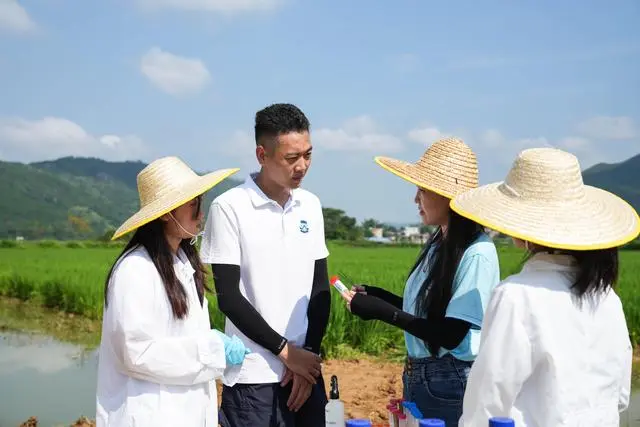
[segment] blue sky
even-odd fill
[[[110,160],[139,159],[147,161],[166,155],[178,155],[198,171],[241,166],[239,178],[256,169],[252,128],[255,111],[275,102],[293,102],[303,109],[312,123],[313,165],[303,185],[318,195],[325,206],[338,207],[361,220],[369,216],[385,221],[415,221],[419,218],[413,200],[415,187],[381,169],[373,161],[374,155],[387,155],[414,162],[439,135],[461,136],[478,154],[481,184],[502,179],[518,151],[533,146],[555,146],[576,153],[584,168],[600,161],[615,162],[640,152],[640,4],[637,0],[483,1],[440,2],[423,0],[370,1],[250,0],[0,0],[0,159],[25,162],[57,158],[65,155],[96,156]]]

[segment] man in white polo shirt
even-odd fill
[[[201,249],[202,262],[212,265],[219,308],[226,316],[225,332],[230,336],[237,335],[252,352],[245,358],[238,382],[234,387],[224,387],[221,401],[220,422],[223,427],[264,427],[325,427],[324,408],[327,401],[321,370],[320,346],[329,319],[330,301],[323,216],[320,201],[316,196],[299,187],[311,163],[311,147],[308,118],[296,106],[289,104],[274,104],[256,113],[255,122],[256,156],[261,167],[259,172],[248,177],[244,184],[227,191],[214,200],[210,208]]]

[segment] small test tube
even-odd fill
[[[387,404],[388,416],[388,422],[390,427],[398,427],[396,421],[395,414],[396,406],[391,404],[389,404],[388,406]]]
[[[418,408],[416,404],[413,404],[411,408],[411,413],[413,417],[413,426],[418,427],[419,427],[419,422],[422,418],[422,414],[420,410]]]
[[[338,276],[332,276],[330,280],[330,284],[336,288],[341,294],[344,294],[349,292],[348,288],[342,283]]]
[[[398,427],[408,427],[407,420],[407,415],[406,415],[403,413],[399,413],[398,416]]]

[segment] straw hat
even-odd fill
[[[381,156],[374,157],[375,162],[390,172],[418,186],[429,190],[451,199],[456,195],[478,186],[478,172],[476,155],[463,141],[457,138],[448,137],[438,140],[431,145],[417,162],[412,163]]]
[[[140,209],[117,229],[112,238],[114,240],[156,219],[202,194],[239,170],[238,168],[230,169],[223,169],[201,176],[192,171],[183,161],[176,157],[164,157],[154,161],[144,168],[137,176],[137,184],[140,201]]]
[[[640,232],[640,219],[636,211],[626,202],[612,193],[584,184],[578,159],[572,154],[554,148],[535,148],[522,151],[517,157],[504,181],[479,187],[456,197],[451,203],[451,208],[458,213],[485,226],[510,236],[548,247],[572,250],[593,250],[620,246],[634,239]]]

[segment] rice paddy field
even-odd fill
[[[0,297],[15,298],[54,310],[97,320],[101,318],[104,279],[111,264],[120,251],[122,246],[85,242],[47,242],[16,244],[12,242],[0,243]],[[347,285],[358,283],[376,284],[401,295],[406,276],[418,252],[418,247],[357,247],[329,242],[330,255],[329,274],[338,274]],[[364,322],[348,313],[342,300],[336,292],[332,290],[332,311],[323,349],[326,358],[343,358],[362,353],[394,359],[401,357],[403,339],[401,331],[379,322]],[[631,335],[635,345],[640,344],[640,251],[634,250],[621,251],[621,277],[618,290],[623,302]],[[511,246],[499,246],[502,278],[519,270],[524,254]],[[215,296],[209,295],[212,322],[215,327],[222,329],[224,318],[217,308]]]

